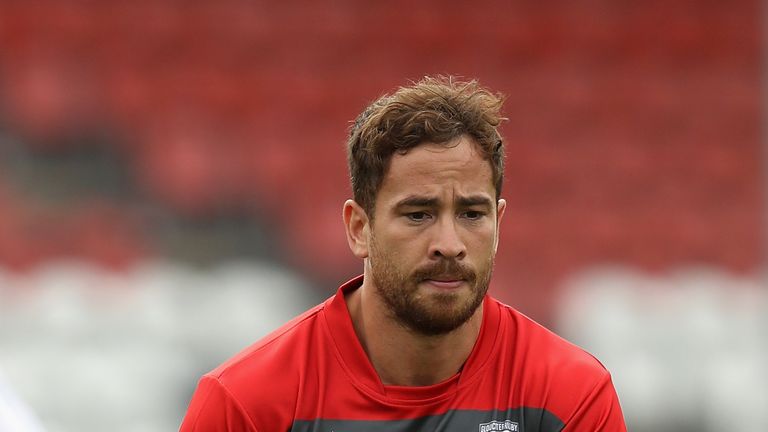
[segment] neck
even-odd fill
[[[453,331],[435,336],[419,334],[394,320],[384,304],[373,291],[375,287],[368,285],[366,279],[361,287],[346,296],[346,300],[356,334],[381,380],[384,385],[413,386],[428,386],[444,381],[459,372],[473,349],[481,328],[483,311],[482,304],[468,321]]]

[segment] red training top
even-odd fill
[[[248,431],[271,432],[342,432],[427,431],[432,432],[501,431],[514,432],[597,431],[622,432],[626,430],[619,402],[608,372],[594,357],[534,322],[526,316],[488,296],[484,300],[483,322],[478,339],[462,370],[444,382],[424,387],[387,386],[382,384],[356,336],[343,295],[362,285],[361,276],[345,283],[333,297],[291,321],[207,374],[200,381],[180,430],[184,432],[233,432]]]

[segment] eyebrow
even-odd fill
[[[436,197],[418,196],[409,196],[397,202],[395,206],[396,208],[407,207],[436,207],[440,201]]]
[[[478,206],[483,206],[488,208],[492,208],[493,204],[491,200],[487,196],[481,195],[473,195],[466,197],[459,197],[458,202],[459,206],[464,207]]]
[[[435,197],[421,196],[409,196],[396,203],[395,208],[410,207],[437,207],[439,204],[439,199]],[[490,208],[492,207],[492,201],[487,197],[483,195],[472,195],[470,196],[463,196],[458,198],[457,202],[460,207],[483,206]]]

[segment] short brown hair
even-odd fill
[[[502,119],[500,111],[504,98],[480,86],[475,80],[464,82],[451,76],[426,77],[410,86],[399,88],[393,95],[385,95],[368,106],[357,118],[351,128],[347,144],[348,163],[354,199],[372,218],[376,196],[388,168],[392,155],[396,152],[402,154],[424,142],[443,144],[451,142],[462,135],[467,135],[475,141],[484,157],[490,162],[497,199],[501,192],[504,167],[504,143],[497,129]]]

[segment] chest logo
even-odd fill
[[[517,422],[509,421],[511,420],[497,421],[496,420],[487,423],[483,423],[479,425],[479,432],[520,432],[520,430]]]

